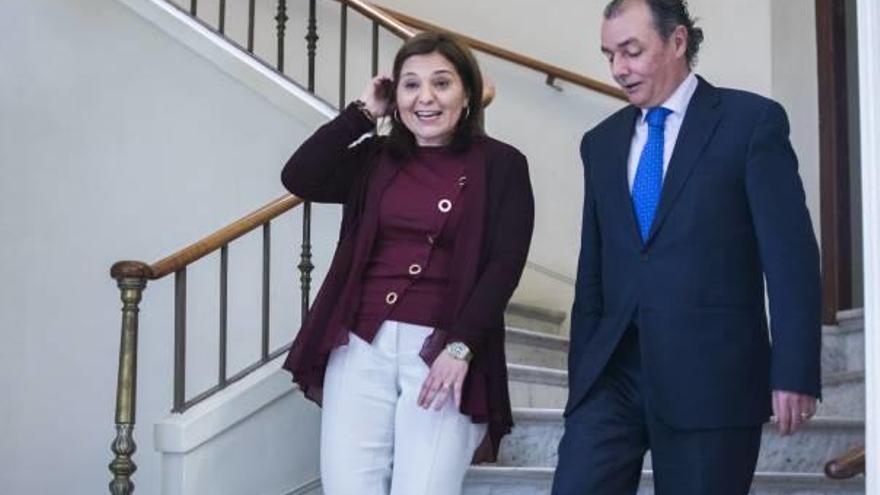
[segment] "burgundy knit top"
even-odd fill
[[[384,320],[392,320],[432,327],[439,325],[452,266],[454,239],[462,214],[464,197],[461,193],[466,184],[466,174],[461,160],[445,147],[425,147],[419,149],[415,156],[404,165],[384,191],[379,206],[379,222],[377,236],[361,280],[361,296],[353,331],[366,342],[372,341]]]

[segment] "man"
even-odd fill
[[[818,252],[788,132],[786,113],[778,103],[750,93],[714,87],[691,71],[703,34],[690,17],[685,0],[614,0],[607,6],[602,27],[602,51],[607,55],[614,78],[632,103],[585,134],[580,148],[585,172],[582,241],[573,311],[569,362],[570,392],[553,491],[555,495],[636,494],[645,452],[651,450],[655,492],[659,495],[746,495],[754,473],[763,424],[773,414],[783,435],[791,434],[814,414],[820,387],[820,286]],[[770,326],[765,311],[765,278],[769,300]]]

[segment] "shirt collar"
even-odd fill
[[[684,80],[667,100],[660,106],[669,109],[675,115],[682,116],[687,108],[689,102],[696,90],[698,85],[698,79],[694,73],[690,71]],[[648,111],[648,107],[641,109],[641,120],[644,121]]]

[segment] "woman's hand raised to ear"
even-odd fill
[[[376,119],[388,115],[392,98],[393,84],[392,79],[387,75],[380,75],[373,78],[363,91],[359,100],[364,102],[365,109]]]

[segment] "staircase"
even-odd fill
[[[498,463],[471,467],[465,481],[465,495],[489,495],[548,494],[556,462],[556,449],[563,430],[562,413],[567,393],[566,367],[568,340],[560,332],[566,320],[566,313],[514,304],[509,309],[507,347],[515,430],[503,440]],[[864,494],[864,478],[835,482],[822,476],[823,463],[852,446],[864,443],[864,323],[860,310],[841,314],[837,326],[824,328],[823,359],[825,401],[821,404],[818,415],[797,436],[784,438],[767,427],[752,492],[756,495]],[[286,440],[297,435],[278,436],[278,422],[316,433],[317,413],[313,410],[292,416],[279,396],[298,404],[306,404],[276,371],[264,365],[257,373],[238,382],[222,373],[221,383],[207,392],[223,391],[190,411],[183,384],[175,387],[175,412],[167,423],[181,431],[182,447],[164,449],[168,458],[191,462],[195,465],[175,470],[166,462],[164,471],[193,483],[209,478],[250,479],[253,473],[242,474],[246,463],[235,457],[228,472],[218,466],[219,452],[233,451],[242,457],[254,457],[250,450],[240,448],[238,437],[259,438],[265,456],[288,461],[290,451],[314,453],[317,439],[302,434],[295,445]],[[218,43],[205,25],[187,22],[188,16],[158,0],[121,0],[258,92],[300,117],[307,115],[308,124],[314,127],[332,115],[332,109],[286,78],[283,72],[283,50],[277,50],[277,72],[250,57],[245,50]],[[112,468],[121,488],[133,470],[130,458],[134,444],[129,442],[134,418],[133,395],[118,402],[117,414],[119,438],[114,444],[117,461]],[[558,79],[615,97],[619,93],[560,69],[520,57],[507,58],[506,52],[482,43],[485,52],[546,75],[548,85]],[[377,40],[378,26],[397,36],[407,30],[360,1],[350,0],[342,7],[365,14]],[[138,294],[122,284],[123,296],[128,297],[123,322],[123,336],[136,343]],[[173,255],[174,267],[161,270],[159,265],[133,267],[146,272],[135,281],[159,278],[159,274],[182,273],[185,288],[185,266],[204,255],[202,248],[185,261]],[[298,473],[280,472],[277,487],[315,475],[315,458],[294,463]],[[266,240],[269,220],[293,207],[290,198],[282,198],[257,213],[272,210],[241,232],[262,224]],[[314,77],[315,12],[309,12],[309,91]],[[240,416],[254,417],[251,423],[230,420],[230,395],[247,403]],[[119,390],[133,394],[134,360],[120,361],[128,367],[119,374],[129,380]],[[640,495],[653,494],[650,458],[646,459]],[[316,493],[319,480],[313,478],[284,494]],[[278,40],[284,40],[285,1],[277,1]],[[367,31],[352,28],[351,46],[369,46]],[[207,411],[205,423],[225,423],[209,438],[203,430],[198,414]],[[243,493],[227,485],[224,490],[180,489],[180,493]],[[373,43],[372,60],[389,59],[388,47],[379,48]],[[306,257],[307,238],[303,238],[303,277],[311,269]],[[349,99],[344,84],[339,87],[340,106]],[[133,278],[134,270],[118,272],[120,282]],[[215,243],[217,249],[236,238],[238,233]],[[591,111],[605,116],[611,109],[599,106]],[[196,1],[172,0],[175,4],[190,4],[194,14]],[[370,58],[362,55],[349,57],[362,65]],[[268,448],[270,442],[283,438],[284,446]],[[323,78],[328,87],[336,88],[335,78]],[[266,365],[276,353],[268,353],[260,359]],[[212,465],[200,464],[201,456],[212,458]],[[242,425],[260,430],[260,436],[245,430]],[[266,420],[267,411],[282,418]],[[259,379],[265,385],[254,395]],[[211,396],[199,393],[198,401]],[[543,157],[542,163],[557,162]],[[547,131],[548,136],[565,134]],[[365,69],[350,73],[367,74]],[[178,493],[166,488],[162,493]]]
[[[507,320],[514,325],[507,330],[507,353],[511,398],[514,409],[514,430],[502,441],[498,463],[473,466],[466,477],[464,495],[534,495],[549,494],[557,455],[556,449],[563,432],[562,410],[567,396],[567,377],[566,366],[568,340],[559,334],[560,324],[566,315],[520,305],[511,305]],[[825,478],[822,472],[825,462],[864,440],[864,326],[861,310],[841,313],[838,325],[823,328],[823,342],[824,400],[820,405],[816,417],[794,436],[782,437],[770,426],[766,426],[751,495],[845,495],[864,494],[864,478],[838,482]],[[650,454],[646,458],[639,495],[653,494]]]

